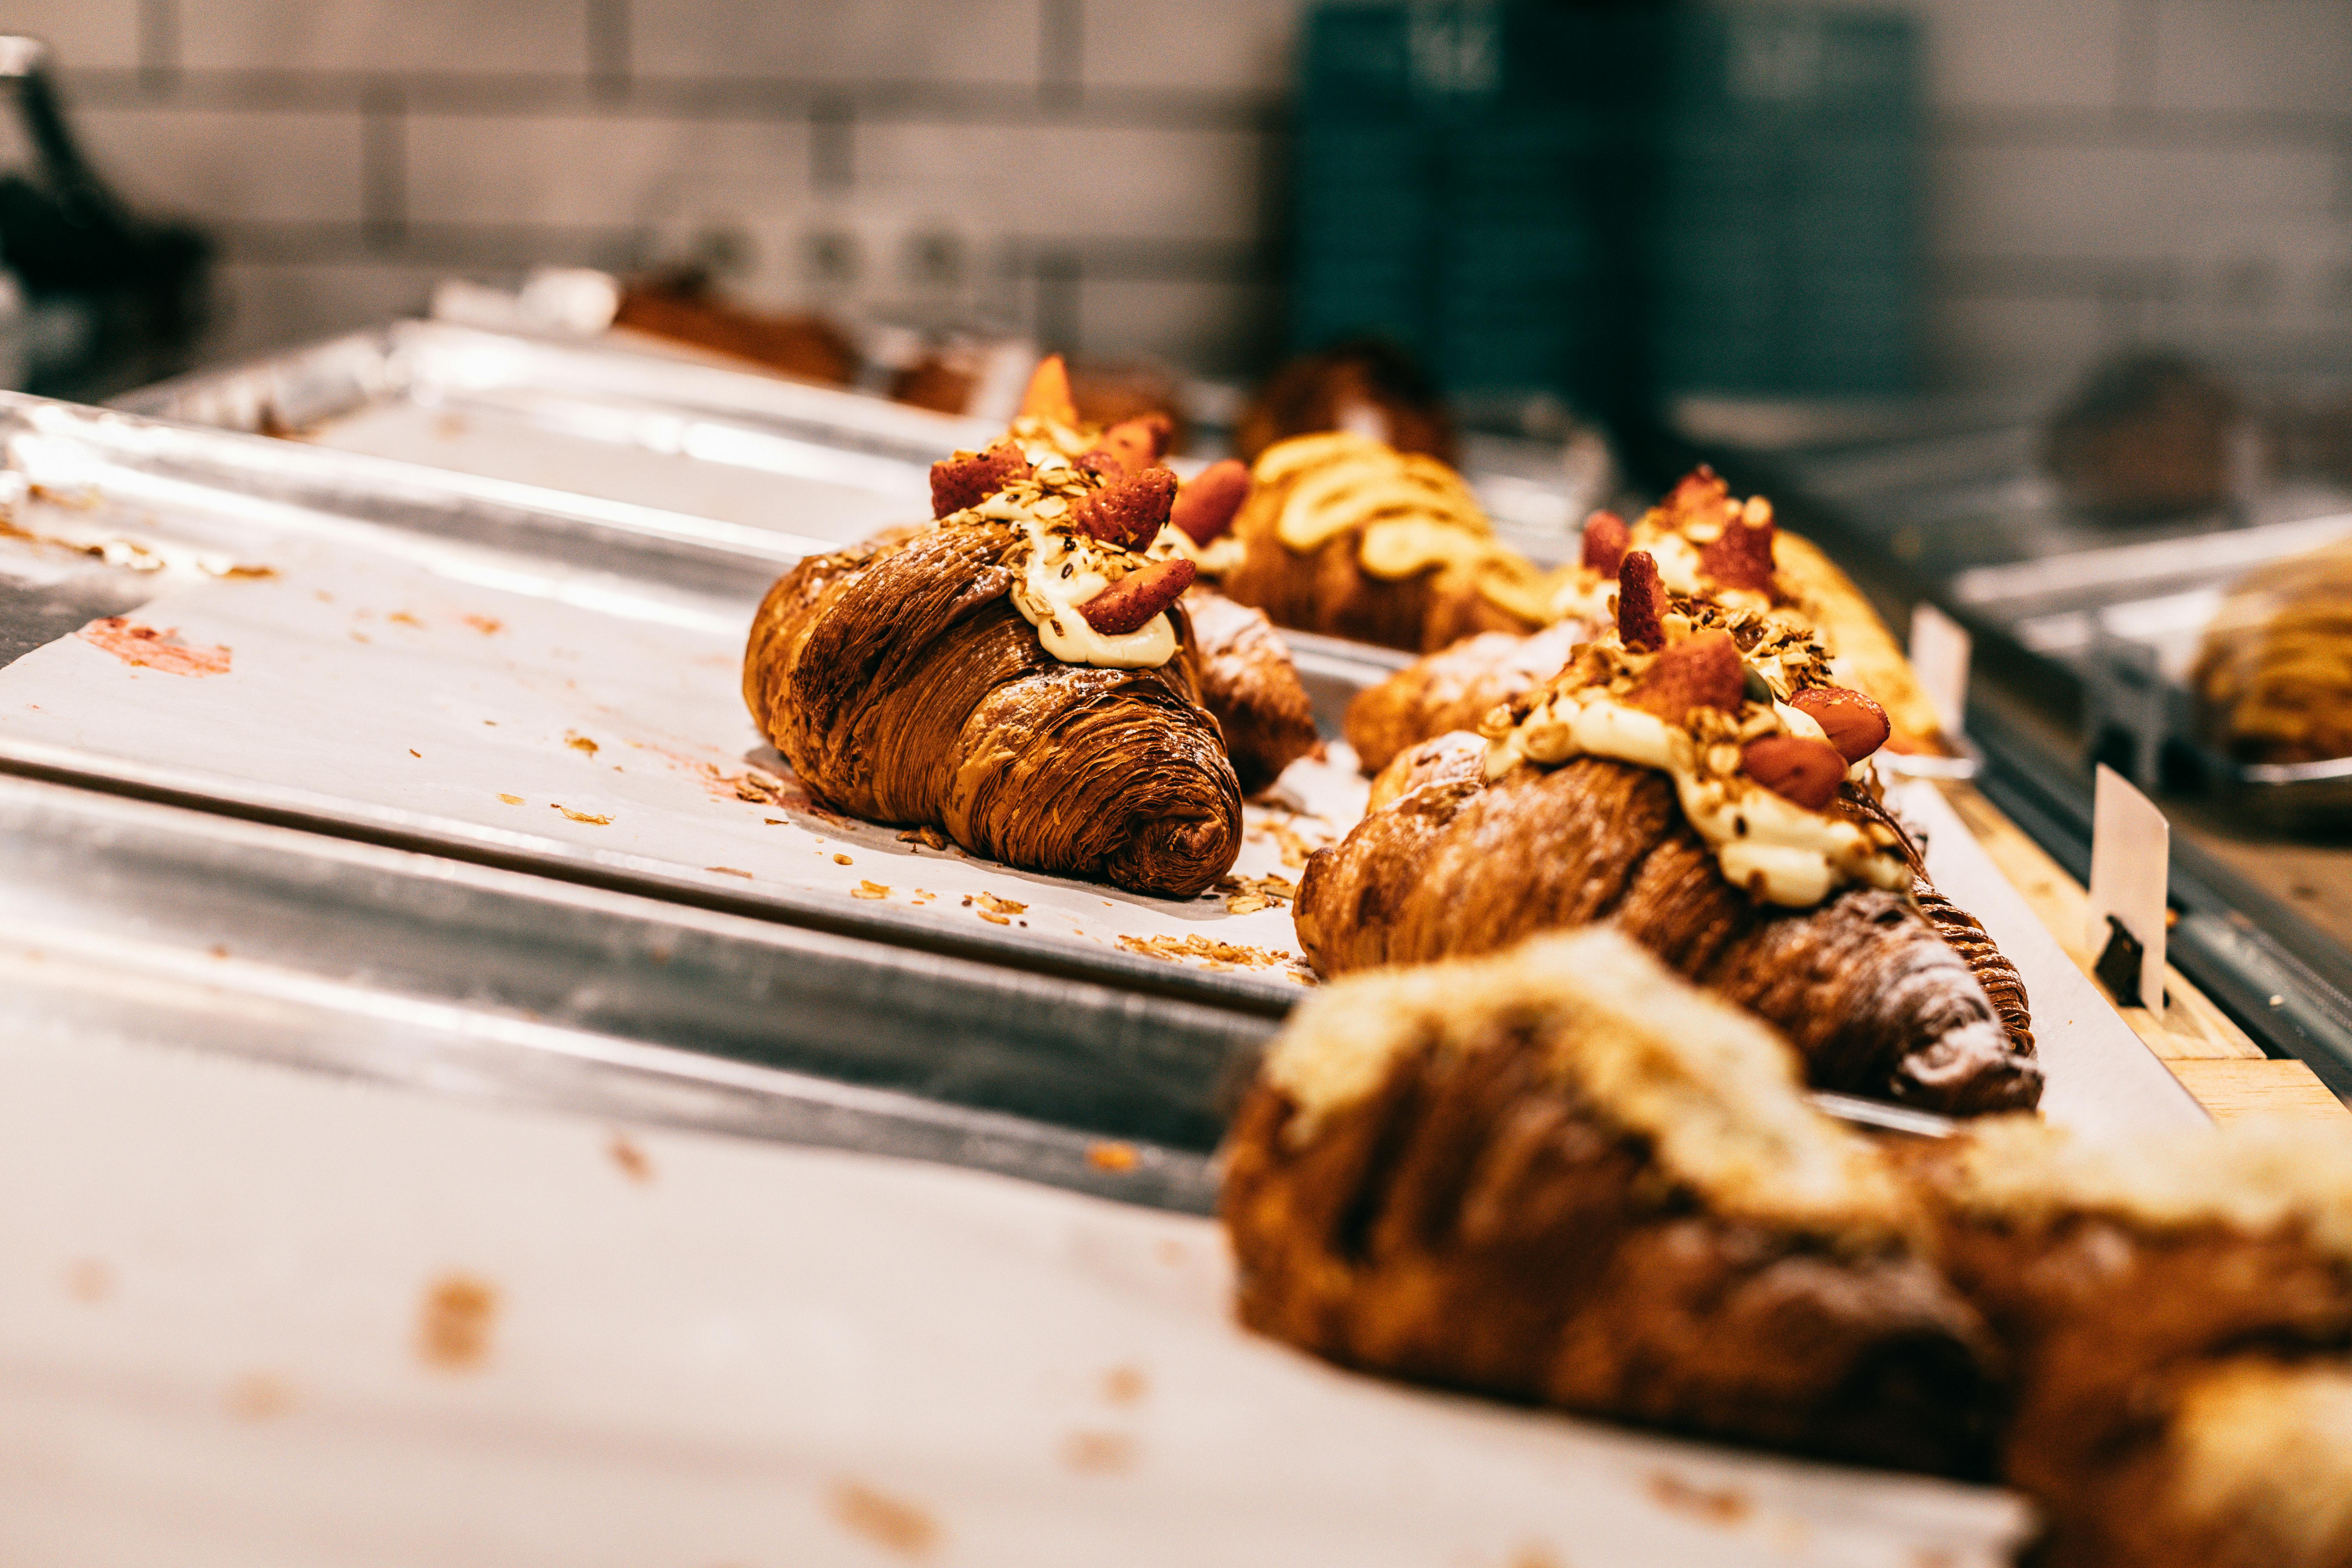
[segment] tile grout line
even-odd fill
[[[630,0],[587,0],[584,16],[588,68],[593,96],[609,102],[627,102],[633,85],[633,35]]]
[[[180,73],[180,30],[177,0],[140,0],[137,13],[136,76],[142,91],[151,96],[167,95],[175,86]]]
[[[362,121],[362,247],[377,255],[399,249],[407,241],[406,142],[407,120],[404,97],[396,85],[388,79],[370,93]]]

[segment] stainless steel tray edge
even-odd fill
[[[983,1165],[1131,1199],[1149,1193],[1198,1207],[1203,1158],[1273,1026],[1217,1010],[1161,1001],[419,855],[20,780],[0,780],[0,941],[18,974],[0,994],[0,1017],[28,1017],[33,985],[50,987],[49,1011],[93,1017],[109,1006],[190,1017],[215,1011],[242,1020],[192,1043],[380,1079],[629,1117]],[[1134,1142],[1108,1157],[1096,1146],[1107,1139]]]

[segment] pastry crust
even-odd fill
[[[1749,1008],[1790,1035],[1814,1085],[1963,1115],[2037,1104],[2042,1078],[2027,1040],[2013,1040],[1961,954],[1901,892],[1851,886],[1806,909],[1764,904],[1727,881],[1707,846],[1685,820],[1670,780],[1652,769],[1587,755],[1551,768],[1519,766],[1487,783],[1478,737],[1455,734],[1401,755],[1373,790],[1373,810],[1339,843],[1310,857],[1295,910],[1302,947],[1318,972],[1328,974],[1496,951],[1534,933],[1607,921],[1714,994]]]
[[[1316,751],[1319,742],[1311,704],[1287,649],[1264,614],[1196,584],[1183,597],[1197,649],[1202,700],[1221,726],[1228,755],[1246,795],[1270,785],[1290,763]]]
[[[2092,1143],[2022,1118],[1980,1125],[1957,1147],[1921,1153],[1920,1187],[1935,1211],[1939,1261],[2011,1350],[2017,1373],[2016,1411],[2005,1445],[2004,1474],[2041,1503],[2052,1527],[2041,1561],[2057,1568],[2100,1568],[2158,1562],[2188,1565],[2342,1564],[2352,1561],[2352,1149],[2333,1126],[2256,1121],[2111,1144]]]
[[[1536,689],[1559,672],[1575,644],[1591,637],[1591,627],[1580,621],[1561,623],[1527,636],[1495,631],[1466,638],[1420,660],[1350,700],[1342,730],[1366,773],[1377,774],[1402,751],[1448,731],[1475,730],[1488,710]]]
[[[1233,866],[1241,843],[1241,790],[1213,718],[1201,704],[1198,668],[1181,604],[1171,608],[1181,647],[1160,668],[1115,668],[1065,663],[1050,655],[1010,600],[1023,535],[1005,522],[967,522],[802,562],[773,585],[754,619],[744,657],[744,697],[754,718],[814,797],[839,812],[879,823],[935,825],[967,849],[1024,868],[1102,879],[1141,892],[1184,898],[1204,891]]]
[[[1613,931],[1538,939],[1497,958],[1348,978],[1301,1005],[1244,1103],[1227,1145],[1223,1208],[1239,1265],[1244,1322],[1345,1364],[1608,1416],[1838,1458],[1963,1475],[1987,1467],[1998,1358],[1976,1316],[1920,1257],[1912,1212],[1871,1149],[1803,1103],[1787,1047],[1755,1020],[1685,985]]]

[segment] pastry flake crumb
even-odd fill
[[[610,825],[612,818],[608,816],[576,811],[551,802],[551,806],[570,820],[594,825]]]
[[[1140,1161],[1135,1145],[1120,1141],[1100,1140],[1089,1144],[1086,1154],[1089,1164],[1099,1170],[1122,1173],[1134,1170]]]
[[[707,871],[734,876],[752,880],[753,874],[750,871],[730,867],[714,865],[704,868]]]
[[[596,742],[575,731],[566,731],[565,745],[593,758],[601,749]]]
[[[497,797],[503,803],[511,805],[519,805],[524,803],[524,796],[499,792]]]
[[[851,895],[854,899],[867,900],[881,900],[887,898],[890,890],[887,885],[878,884],[867,879],[862,879],[856,887],[851,889]]]
[[[984,921],[1003,926],[1010,925],[1011,921],[1009,917],[982,909],[974,911]]]
[[[226,1402],[230,1412],[241,1419],[257,1421],[268,1419],[287,1413],[293,1405],[292,1389],[284,1380],[268,1373],[254,1372],[238,1378],[227,1390]]]
[[[1328,846],[1332,840],[1328,834],[1320,842],[1311,841],[1288,823],[1270,816],[1256,826],[1248,830],[1247,837],[1269,838],[1276,845],[1283,865],[1293,869],[1303,868],[1308,857],[1317,849]]]
[[[425,623],[413,614],[404,610],[398,610],[389,614],[385,618],[389,622],[402,625],[419,629],[424,629]]]
[[[1227,942],[1192,932],[1182,937],[1162,934],[1146,938],[1122,934],[1117,940],[1119,948],[1143,955],[1178,963],[1191,958],[1218,968],[1285,966],[1296,962],[1288,955],[1245,944]]]
[[[847,854],[836,852],[831,857],[837,865],[847,866],[854,864],[853,858]]]
[[[1252,913],[1270,908],[1278,908],[1297,896],[1297,885],[1289,879],[1276,875],[1255,878],[1241,878],[1229,875],[1219,879],[1212,896],[1224,895],[1228,912],[1238,915]]]
[[[1080,1430],[1068,1433],[1061,1447],[1061,1459],[1069,1469],[1083,1474],[1120,1474],[1134,1468],[1139,1446],[1132,1435],[1103,1430]]]
[[[75,1261],[67,1270],[65,1283],[67,1293],[76,1301],[86,1304],[95,1304],[107,1299],[112,1292],[115,1281],[114,1272],[110,1266],[100,1259],[85,1258]]]
[[[978,901],[983,908],[1002,916],[1016,916],[1026,912],[1029,905],[1018,901],[1003,899],[984,891],[977,895]]]
[[[468,1275],[452,1274],[435,1281],[428,1289],[420,1310],[416,1344],[417,1355],[428,1365],[446,1371],[461,1371],[474,1367],[486,1358],[498,1307],[498,1292],[493,1286]]]
[[[642,1149],[624,1132],[614,1130],[609,1140],[607,1152],[612,1161],[629,1180],[641,1184],[649,1184],[655,1175],[651,1161]]]
[[[263,580],[276,578],[279,574],[275,568],[265,565],[236,563],[211,574],[226,580]]]
[[[1753,1503],[1745,1492],[1734,1487],[1712,1488],[1697,1485],[1665,1470],[1653,1472],[1647,1479],[1645,1489],[1660,1506],[1726,1529],[1742,1522],[1753,1510]]]
[[[898,840],[944,852],[950,847],[950,842],[940,829],[928,824],[899,833]]]
[[[937,1543],[941,1531],[933,1517],[918,1505],[887,1495],[850,1479],[835,1484],[829,1500],[829,1511],[841,1527],[874,1544],[909,1559],[923,1556]]]
[[[477,614],[470,614],[463,617],[465,623],[485,636],[495,635],[503,629],[503,623],[497,618]]]
[[[1129,1406],[1140,1404],[1149,1393],[1149,1379],[1147,1373],[1138,1366],[1124,1363],[1106,1370],[1101,1380],[1102,1397],[1112,1405]]]
[[[409,753],[412,757],[421,759],[421,752],[413,747],[408,749]]]
[[[160,629],[132,622],[122,616],[95,618],[75,633],[82,640],[111,655],[129,666],[192,678],[224,675],[231,668],[232,651],[227,646],[196,647],[181,642],[176,628]]]
[[[764,817],[763,824],[772,826],[784,826],[789,825],[786,819],[782,819],[772,817]]]

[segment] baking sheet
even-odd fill
[[[310,496],[295,480],[349,478],[331,454],[245,437],[163,430],[20,398],[11,460],[42,486],[18,507],[20,528],[89,542],[143,536],[167,559],[190,538],[244,542],[261,576],[192,575],[135,613],[218,673],[172,673],[77,633],[46,645],[0,672],[0,760],[185,798],[805,923],[1279,1016],[1307,982],[1286,896],[1311,847],[1339,836],[1360,812],[1364,789],[1344,750],[1293,768],[1270,802],[1254,804],[1233,889],[1183,902],[1023,873],[816,810],[755,733],[736,693],[737,658],[752,597],[775,566],[730,534],[705,537],[682,568],[655,548],[687,549],[682,519],[633,534],[608,504],[599,554],[560,515],[516,513],[496,535],[507,549],[454,542],[450,520],[428,507],[437,479],[400,468],[405,499],[392,517],[341,492],[341,512],[256,501],[231,485]],[[2053,1015],[2042,997],[2081,995],[2082,978],[2027,916],[2002,931],[2035,997],[2046,1051],[2084,1087],[2053,1084],[2053,1113],[2084,1126],[2120,1126],[2197,1113],[2167,1072],[2103,1003]],[[1939,876],[1967,908],[1998,901],[2006,888],[1954,820],[1934,835]],[[205,488],[154,471],[187,468],[200,453],[211,465]],[[1346,661],[1328,659],[1318,679],[1344,685]],[[239,466],[264,458],[288,471],[257,474]],[[358,475],[388,481],[394,464]]]
[[[778,1149],[575,1117],[463,1105],[186,1050],[165,1010],[105,1032],[10,1029],[0,1035],[0,1181],[43,1199],[0,1207],[0,1555],[13,1563],[158,1563],[190,1568],[362,1564],[1297,1563],[1618,1566],[1803,1563],[1851,1568],[1992,1568],[2024,1532],[2022,1505],[1990,1490],[1778,1460],[1379,1383],[1244,1334],[1230,1317],[1231,1268],[1215,1226],[985,1176],[835,1152]]]
[[[130,395],[121,405],[142,415],[286,436],[323,446],[530,485],[541,485],[843,543],[929,514],[929,464],[960,447],[977,447],[1002,433],[993,426],[850,392],[606,345],[558,342],[425,321],[403,321],[249,363],[207,371]]]

